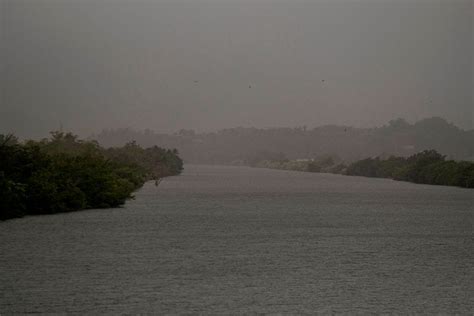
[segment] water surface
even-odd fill
[[[474,190],[413,184],[388,180],[237,167],[188,166],[182,176],[165,179],[158,188],[148,182],[124,208],[22,218],[0,223],[0,314],[21,313],[71,313],[84,314],[115,313],[224,314],[272,313],[289,314],[314,313],[426,313],[472,314],[474,310]]]

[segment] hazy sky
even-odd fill
[[[21,136],[42,136],[61,125],[85,136],[104,128],[119,127],[148,128],[165,132],[188,128],[205,131],[238,126],[313,126],[325,124],[347,124],[359,126],[379,125],[399,116],[412,121],[429,116],[442,116],[464,128],[473,128],[473,0],[285,0],[189,0],[109,1],[61,0],[0,0],[1,60],[0,133],[12,131]]]

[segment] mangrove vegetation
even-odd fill
[[[390,156],[385,158],[381,157],[377,157],[360,160],[347,164],[341,161],[337,157],[325,156],[314,159],[291,160],[285,159],[252,161],[251,166],[275,169],[290,170],[312,172],[319,172],[339,174],[351,176],[359,176],[381,178],[388,178],[396,180],[424,184],[454,186],[466,188],[474,188],[474,162],[449,160],[444,156],[434,150],[426,150],[405,158],[405,157]]]
[[[176,150],[169,150],[158,147],[142,148],[133,141],[121,147],[105,149],[99,146],[97,142],[81,140],[71,133],[53,132],[50,138],[39,141],[30,140],[22,142],[12,135],[0,135],[0,220],[31,215],[76,211],[85,209],[118,207],[133,197],[132,193],[143,185],[146,181],[179,174],[183,168],[183,163]]]

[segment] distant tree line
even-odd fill
[[[0,220],[8,219],[27,215],[46,214],[75,211],[84,209],[117,207],[132,197],[132,193],[139,188],[148,180],[179,174],[182,170],[182,162],[176,150],[167,150],[159,147],[143,148],[132,142],[122,147],[106,149],[100,147],[97,142],[80,140],[72,133],[52,132],[51,138],[38,141],[29,140],[21,143],[13,135],[0,135]]]
[[[340,161],[337,157],[323,156],[315,159],[301,160],[291,160],[285,159],[252,161],[251,166],[278,169],[312,172],[320,172],[340,174],[352,176],[360,176],[382,178],[388,178],[396,180],[424,184],[455,186],[467,188],[474,188],[474,162],[447,160],[446,157],[433,150],[426,150],[408,157],[400,157],[390,156],[386,158],[377,157],[360,160],[347,165]],[[271,155],[266,154],[267,157]]]
[[[253,160],[255,153],[266,154],[282,154],[291,160],[312,158],[322,153],[336,155],[346,162],[351,162],[382,154],[386,156],[408,157],[426,149],[433,149],[446,155],[449,159],[474,161],[474,130],[464,130],[439,117],[425,118],[412,124],[402,119],[391,120],[386,125],[372,128],[360,128],[345,126],[328,125],[312,128],[299,127],[289,128],[253,128],[241,127],[224,129],[214,132],[199,133],[192,130],[182,130],[173,134],[164,134],[156,133],[151,130],[138,131],[131,129],[123,129],[105,130],[93,137],[101,144],[107,146],[122,146],[133,139],[142,146],[157,145],[168,148],[177,148],[185,161],[189,163],[209,164],[238,165],[248,164],[248,160]]]
[[[370,158],[355,162],[348,166],[346,173],[348,175],[386,178],[423,184],[455,186],[467,188],[474,188],[474,162],[462,161],[446,160],[446,157],[433,150],[427,150],[406,158],[398,157],[389,157],[388,159]]]

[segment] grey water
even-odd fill
[[[122,208],[23,218],[0,223],[0,314],[45,313],[95,314],[256,314],[375,313],[474,314],[474,190],[437,186],[419,185],[389,180],[238,167],[187,166],[182,176],[166,178],[158,187],[149,182]]]

